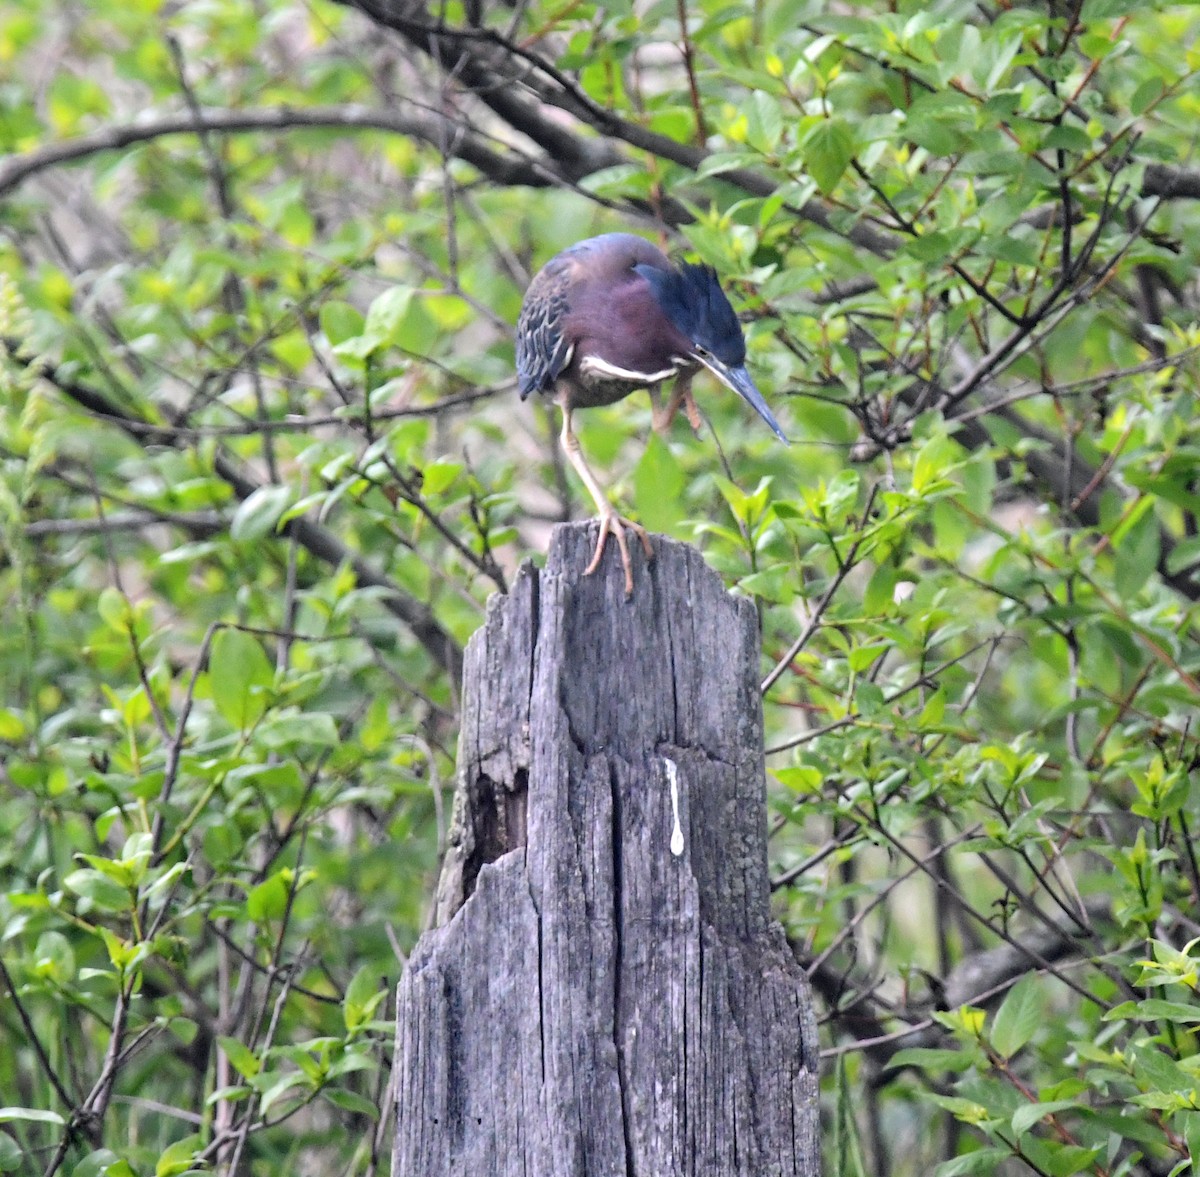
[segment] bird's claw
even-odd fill
[[[590,575],[598,569],[605,549],[607,537],[610,533],[615,537],[620,553],[625,576],[625,593],[627,597],[632,596],[633,588],[632,564],[624,531],[626,526],[636,534],[642,545],[647,561],[653,560],[654,552],[646,530],[639,524],[621,516],[613,509],[599,515],[600,530],[597,543],[592,559],[584,571],[584,575]]]
[[[667,434],[680,407],[684,408],[689,423],[697,437],[701,434],[703,422],[698,407],[692,394],[689,381],[681,377],[666,405],[657,402],[658,392],[652,393],[652,426],[661,436]]]

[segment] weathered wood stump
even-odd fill
[[[486,623],[466,649],[458,786],[450,846],[438,891],[438,926],[420,939],[398,989],[394,1177],[814,1177],[819,1173],[816,1029],[804,978],[768,911],[765,796],[757,634],[751,603],[730,596],[694,549],[656,536],[654,563],[637,562],[635,595],[627,601],[615,552],[594,577],[581,576],[595,540],[595,524],[557,527],[544,571],[524,566],[508,596],[491,599]]]

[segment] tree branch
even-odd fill
[[[189,112],[152,117],[136,123],[109,127],[0,160],[0,197],[39,172],[106,152],[172,135],[184,134],[233,133],[301,129],[347,129],[388,132],[409,136],[447,150],[448,154],[471,164],[497,183],[545,188],[559,180],[552,166],[543,166],[534,160],[497,151],[483,136],[460,123],[432,112],[402,114],[356,105],[342,107],[221,109],[205,109],[196,116]]]
[[[813,965],[795,940],[790,941],[799,962],[809,971],[810,981],[829,1007],[830,1016],[839,1029],[857,1042],[849,1049],[860,1049],[882,1070],[899,1050],[914,1047],[934,1047],[945,1044],[948,1032],[927,1018],[931,1005],[927,999],[902,1008],[878,1008],[879,1003],[869,991],[869,985],[854,980],[825,960]],[[1011,937],[1008,942],[967,956],[942,979],[933,979],[936,1008],[953,1010],[965,1005],[986,1005],[1003,995],[1014,982],[1033,970],[1051,968],[1072,956],[1087,955],[1086,938],[1072,921],[1063,916],[1036,927],[1027,928]],[[1097,895],[1086,902],[1088,918],[1101,923],[1111,919],[1111,899]],[[893,1018],[912,1019],[911,1027],[888,1028]],[[891,1073],[882,1079],[886,1083],[896,1076]]]
[[[605,140],[615,140],[696,172],[709,156],[708,150],[688,145],[621,117],[594,102],[582,89],[539,55],[511,44],[495,32],[482,37],[479,30],[464,31],[441,25],[414,0],[337,0],[381,26],[394,30],[441,65],[446,56],[441,40],[453,41],[457,45],[453,69],[463,85],[515,130],[527,136],[571,170],[583,167],[581,174],[628,161]],[[846,230],[836,228],[825,206],[813,200],[787,207],[800,217],[877,255],[891,255],[897,244],[893,238],[857,221]],[[754,196],[766,198],[778,191],[781,179],[746,167],[721,172],[721,179]],[[584,137],[547,115],[544,105],[556,106],[605,137],[600,142]]]
[[[284,523],[280,533],[291,537],[320,561],[335,566],[346,563],[353,569],[359,584],[384,590],[383,605],[394,616],[404,623],[436,662],[447,669],[454,692],[461,680],[462,648],[437,620],[429,606],[406,593],[390,578],[367,561],[325,528],[303,516]],[[100,391],[64,376],[53,367],[43,364],[34,369],[38,375],[82,408],[112,421],[142,445],[161,445],[178,449],[185,448],[172,430],[156,430],[153,424],[136,418],[113,403]],[[219,451],[214,456],[214,471],[231,486],[238,499],[243,501],[260,488],[258,483],[240,470],[229,456]]]

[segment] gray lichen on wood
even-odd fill
[[[637,565],[636,593],[627,601],[615,555],[592,577],[581,576],[595,538],[593,525],[556,528],[545,570],[522,569],[508,597],[495,597],[466,654],[459,777],[450,842],[438,893],[438,927],[421,937],[400,984],[398,1005],[395,1177],[502,1177],[675,1177],[815,1177],[818,1171],[816,1030],[805,981],[769,911],[757,630],[752,605],[729,595],[695,550],[656,536],[656,561]],[[676,777],[683,852],[672,854],[671,771]]]

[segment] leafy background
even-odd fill
[[[390,989],[427,916],[452,785],[460,649],[521,560],[544,552],[549,525],[588,509],[556,450],[552,415],[515,399],[511,332],[530,273],[566,243],[620,227],[716,265],[745,320],[752,370],[795,442],[786,450],[731,396],[701,387],[706,430],[649,437],[645,396],[578,418],[584,449],[630,511],[651,527],[698,543],[734,589],[760,602],[776,908],[816,989],[823,1025],[826,1168],[835,1174],[1180,1174],[1200,1157],[1198,762],[1200,487],[1197,405],[1197,8],[1106,0],[973,3],[522,3],[9,0],[0,29],[0,577],[8,612],[0,636],[0,1171],[92,1175],[386,1171]]]

